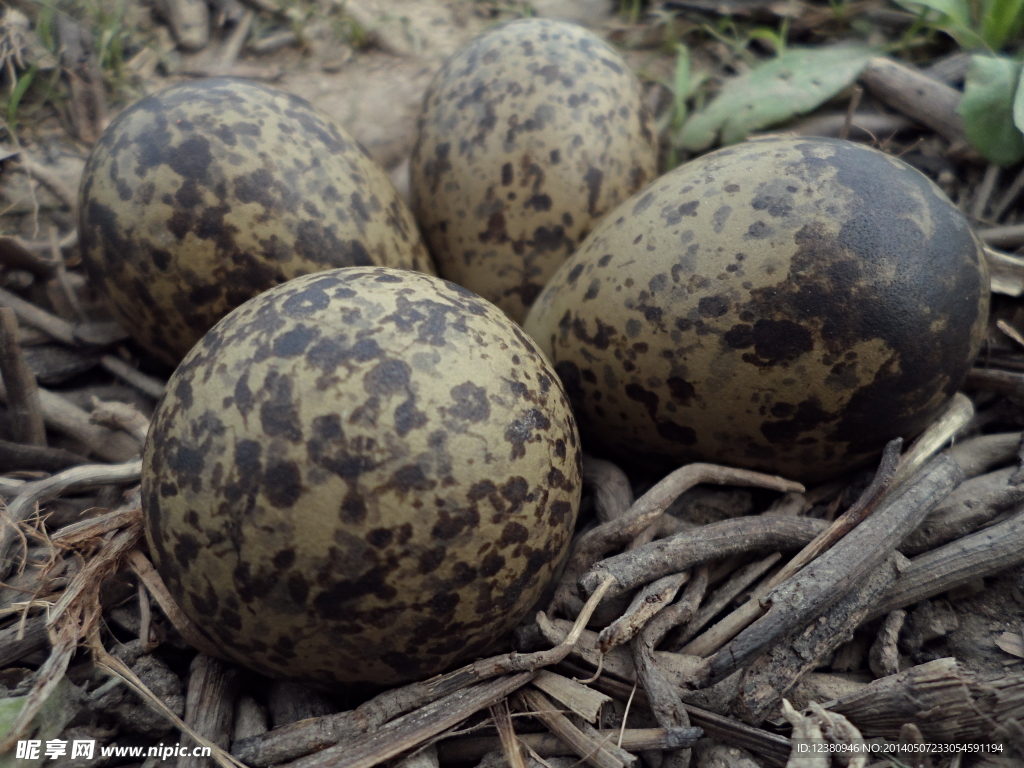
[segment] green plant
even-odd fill
[[[875,52],[871,47],[860,45],[835,45],[821,48],[785,48],[781,54],[726,82],[717,96],[705,108],[689,117],[679,135],[679,146],[690,151],[704,151],[717,141],[728,144],[743,140],[749,133],[768,127],[813,110],[854,82],[868,60]]]
[[[919,23],[941,30],[951,36],[965,49],[974,50],[986,48],[993,52],[999,52],[1008,44],[1018,40],[1024,27],[1024,0],[983,0],[971,3],[965,0],[903,0],[902,6],[920,11]]]
[[[15,81],[6,105],[6,119],[9,132],[13,134],[17,126],[17,116],[18,108],[22,99],[33,81],[38,71],[38,64],[33,64],[20,76],[14,75]]]
[[[619,5],[619,13],[628,17],[630,24],[637,24],[640,18],[642,8],[644,4],[643,0],[620,0]]]
[[[673,81],[670,87],[673,98],[669,124],[670,134],[668,169],[674,168],[679,162],[679,147],[676,137],[684,125],[687,115],[687,99],[691,94],[696,84],[691,76],[689,50],[685,44],[679,43],[676,46],[676,64]]]
[[[1024,158],[1024,90],[1022,83],[1020,58],[999,53],[1006,47],[1019,44],[1024,26],[1024,0],[981,0],[971,3],[966,0],[916,0],[902,5],[921,9],[917,26],[928,26],[946,33],[967,50],[979,51],[972,58],[965,78],[964,94],[957,112],[962,116],[966,135],[973,146],[990,162],[1000,165],[1011,165]]]

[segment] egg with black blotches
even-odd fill
[[[569,23],[529,17],[509,23],[477,37],[444,64],[425,95],[410,167],[412,207],[441,276],[467,287],[501,307],[513,319],[521,321],[546,281],[575,249],[600,218],[656,176],[658,144],[640,84],[621,56],[593,32]]]
[[[666,174],[605,219],[542,293],[523,326],[545,350],[567,388],[585,440],[625,460],[670,464],[702,460],[762,470],[804,480],[825,480],[866,463],[893,437],[913,438],[938,415],[963,381],[983,341],[988,315],[989,279],[982,247],[963,215],[928,178],[899,159],[859,144],[824,138],[768,137],[708,153]]]
[[[343,129],[299,97],[253,82],[220,78],[179,84],[139,100],[115,118],[94,147],[85,166],[79,194],[79,238],[91,282],[104,294],[115,318],[147,351],[175,365],[215,322],[249,298],[291,278],[330,268],[379,265],[435,273],[411,213],[384,173]]]
[[[173,375],[155,415],[144,452],[142,495],[146,535],[154,562],[178,605],[229,658],[266,675],[324,686],[339,682],[387,685],[425,678],[486,652],[519,622],[545,589],[568,546],[580,502],[582,453],[570,405],[553,370],[532,340],[494,306],[457,285],[420,273],[380,268],[350,268],[303,276],[264,293],[231,312],[196,345]]]

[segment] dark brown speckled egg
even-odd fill
[[[989,279],[981,246],[963,216],[930,180],[902,161],[864,146],[832,139],[785,137],[756,140],[707,154],[663,176],[606,218],[548,285],[524,324],[552,360],[572,400],[583,437],[619,457],[676,463],[705,459],[808,480],[826,479],[868,461],[893,437],[913,437],[936,416],[959,387],[981,345],[988,315]]]
[[[517,321],[522,320],[546,281],[578,246],[600,218],[656,176],[657,142],[638,80],[621,56],[595,34],[574,24],[529,17],[510,23],[479,36],[445,63],[426,93],[410,168],[413,208],[441,276],[467,287],[498,305]]]
[[[428,677],[484,652],[522,619],[550,580],[571,538],[580,496],[581,451],[571,408],[556,375],[533,341],[497,308],[461,287],[425,274],[382,268],[349,268],[300,277],[258,296],[224,318],[195,346],[173,375],[156,413],[145,449],[142,488],[146,535],[155,564],[180,607],[230,658],[261,673],[323,685],[335,682],[388,685]]]
[[[183,83],[142,99],[120,114],[99,139],[86,163],[80,191],[79,230],[83,256],[93,284],[101,288],[116,319],[150,352],[175,365],[216,321],[249,298],[291,278],[331,268],[376,265],[435,272],[411,213],[384,173],[345,132],[301,98],[255,83],[224,78]]]

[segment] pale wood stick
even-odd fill
[[[229,746],[235,698],[239,685],[238,670],[227,666],[219,660],[199,653],[193,660],[190,669],[184,717],[184,723],[196,733],[224,750]],[[208,758],[188,756],[178,757],[177,768],[205,768]],[[195,746],[198,742],[189,743],[190,739],[185,735],[182,741],[189,746]]]
[[[631,755],[628,763],[606,747],[615,747],[614,743],[605,744],[586,735],[556,708],[540,691],[525,689],[519,694],[528,712],[543,723],[547,728],[568,746],[584,761],[595,768],[622,768],[635,764],[636,758]]]
[[[13,310],[21,321],[48,334],[55,339],[71,346],[77,346],[73,324],[48,312],[4,289],[0,288],[0,306],[7,307]]]

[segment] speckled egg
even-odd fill
[[[621,57],[597,36],[577,25],[530,17],[509,23],[479,37],[445,63],[427,92],[419,122],[419,134],[410,165],[413,209],[441,275],[484,296],[520,322],[550,276],[575,250],[598,220],[656,176],[657,144],[638,81]]]
[[[989,303],[988,275],[981,246],[962,215],[929,179],[902,161],[864,146],[833,139],[785,137],[752,141],[707,154],[663,176],[604,220],[538,299],[525,325],[554,364],[572,400],[583,437],[619,457],[677,463],[702,459],[763,470],[809,481],[828,478],[868,461],[893,437],[916,435],[936,416],[960,385],[982,343]]]
[[[83,256],[93,284],[101,288],[116,319],[150,352],[174,365],[217,320],[249,298],[291,278],[329,268],[376,265],[435,272],[411,213],[384,173],[344,131],[302,99],[256,83],[227,79],[213,79],[177,85],[142,99],[121,113],[102,135],[87,161],[80,189],[79,230]]]
[[[305,276],[270,290],[233,311],[209,332],[175,371],[156,413],[145,449],[142,488],[147,539],[157,567],[181,608],[231,658],[261,673],[323,685],[334,681],[391,684],[428,677],[482,653],[522,619],[550,580],[569,542],[580,498],[581,451],[571,409],[560,383],[537,346],[497,308],[461,287],[424,274],[381,268],[349,268]]]

